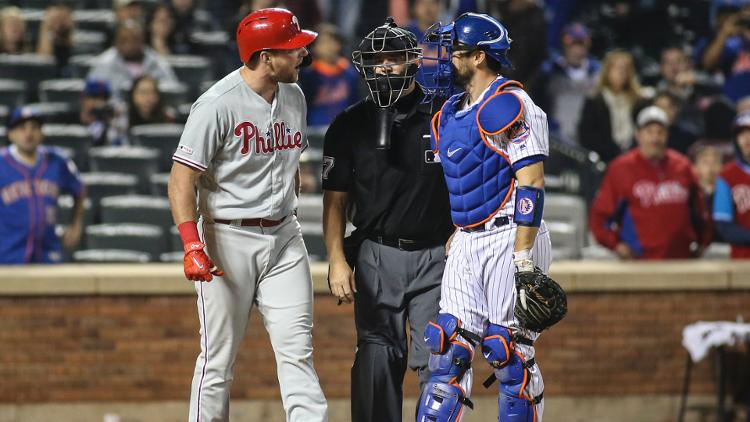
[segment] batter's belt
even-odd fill
[[[286,217],[276,220],[260,218],[242,219],[233,220],[217,219],[212,220],[216,223],[239,226],[266,227],[272,227],[277,226],[284,221]]]

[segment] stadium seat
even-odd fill
[[[323,199],[321,194],[301,194],[298,199],[297,217],[301,226],[322,226],[323,204]]]
[[[173,251],[181,251],[183,254],[183,246],[181,238],[178,230],[176,226],[172,225],[169,230],[170,236],[170,249]]]
[[[75,108],[79,108],[81,94],[84,88],[85,80],[77,78],[59,79],[47,80],[40,83],[39,88],[39,97],[41,102],[61,102],[69,104]]]
[[[585,244],[585,235],[588,231],[587,226],[587,211],[584,199],[580,196],[560,193],[546,193],[544,203],[544,220],[547,222],[565,222],[570,224],[577,230],[575,235],[577,247],[580,250]]]
[[[104,31],[84,30],[75,30],[73,33],[73,55],[86,54],[98,54],[102,52],[106,49],[107,37],[106,33]]]
[[[42,116],[46,124],[52,123],[67,124],[77,124],[79,121],[79,108],[63,102],[43,102],[39,103],[30,103],[25,105],[36,108]]]
[[[310,224],[302,226],[302,234],[308,253],[309,260],[320,262],[326,260],[327,256],[323,232],[322,225],[313,225]]]
[[[561,253],[564,251],[567,259],[576,259],[580,257],[582,246],[578,239],[579,231],[577,227],[569,222],[553,221],[545,221],[546,224],[549,231],[553,252],[557,258],[557,253]]]
[[[74,200],[72,196],[68,195],[63,195],[58,198],[57,205],[58,203],[57,222],[59,224],[66,225],[71,223]],[[84,201],[84,208],[83,225],[87,226],[95,223],[93,206],[90,198],[86,198]]]
[[[150,188],[151,186],[150,194],[155,196],[162,197],[166,198],[168,193],[167,191],[168,187],[168,183],[170,175],[169,173],[158,173],[150,176]]]
[[[177,107],[181,104],[194,101],[196,99],[190,91],[189,92],[188,86],[182,83],[171,83],[163,82],[159,84],[159,89],[162,95],[165,106],[166,105]]]
[[[213,77],[213,73],[211,61],[207,58],[202,56],[188,55],[171,55],[166,58],[180,81],[189,87],[192,99],[196,98],[203,92],[201,89],[203,82],[212,81]]]
[[[112,223],[132,223],[151,224],[159,226],[166,232],[173,224],[169,203],[167,197],[160,197],[140,195],[121,195],[102,198],[100,202],[100,211],[101,221],[103,224]]]
[[[77,262],[96,263],[145,263],[151,260],[150,254],[138,251],[117,249],[86,249],[73,252],[73,261]]]
[[[109,196],[135,194],[138,186],[138,179],[135,175],[120,173],[109,173],[102,172],[98,173],[82,173],[81,177],[87,189],[87,195],[91,199],[94,210],[94,214],[98,216],[98,209],[101,198]]]
[[[82,55],[75,55],[71,57],[69,61],[69,65],[71,68],[73,77],[78,78],[84,79],[86,78],[93,63],[95,59],[96,55],[90,54],[86,54]]]
[[[183,251],[175,251],[173,252],[168,252],[160,254],[159,261],[168,263],[172,263],[176,262],[183,263],[184,253]]]
[[[106,33],[112,29],[115,25],[115,16],[111,6],[111,0],[104,1],[100,0],[97,0],[100,4],[101,9],[96,9],[82,10],[77,8],[73,13],[72,17],[75,23],[76,27],[82,30],[97,31]],[[108,5],[102,4],[104,3],[108,3]]]
[[[172,156],[179,142],[180,137],[185,126],[181,124],[151,124],[147,125],[141,125],[135,126],[130,130],[132,144],[157,149],[160,155],[159,164],[160,171],[170,171],[172,163]]]
[[[139,184],[138,186],[139,192],[144,193],[149,191],[150,176],[158,172],[159,153],[157,149],[134,146],[123,146],[117,147],[108,146],[104,147],[97,147],[89,149],[90,167],[93,172],[120,172],[134,175],[138,178]]]
[[[93,140],[87,128],[81,125],[45,124],[42,129],[44,136],[44,143],[45,145],[71,149],[74,153],[73,158],[80,171],[88,171],[88,152],[92,145]]]
[[[42,80],[54,79],[57,75],[57,69],[54,58],[35,54],[22,54],[16,55],[0,54],[0,78],[14,79],[25,81],[30,89],[26,91],[27,96],[26,101],[36,101],[37,88]]]
[[[213,66],[213,73],[214,77],[223,77],[226,72],[225,67],[229,51],[228,46],[231,42],[229,34],[224,31],[196,31],[191,34],[190,39],[195,48],[195,54],[209,58]]]
[[[160,226],[145,224],[137,224],[121,223],[119,224],[102,224],[89,226],[85,228],[85,234],[87,247],[91,249],[121,249],[144,252],[148,254],[153,258],[157,258],[161,253],[168,252],[167,245],[167,239],[163,236],[164,231]]]
[[[0,104],[12,108],[24,104],[26,101],[26,94],[27,84],[23,80],[15,79],[0,79]]]
[[[178,123],[186,123],[192,106],[194,102],[190,102],[188,103],[184,103],[179,105],[176,109],[177,113],[177,117],[176,118]]]

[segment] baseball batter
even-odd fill
[[[317,33],[301,30],[296,17],[286,9],[263,9],[247,15],[237,27],[237,41],[243,66],[215,84],[194,103],[176,152],[169,185],[169,197],[185,250],[184,267],[186,278],[196,281],[201,347],[193,377],[189,417],[192,422],[227,421],[229,417],[229,395],[236,352],[245,336],[250,310],[255,303],[261,313],[274,350],[281,393],[287,421],[327,421],[327,404],[313,366],[312,351],[312,283],[306,250],[294,211],[297,206],[299,156],[306,145],[306,103],[300,88],[294,83],[308,54],[305,47],[316,38]]]
[[[481,343],[484,356],[495,369],[495,376],[499,382],[499,420],[503,422],[542,421],[544,382],[535,360],[533,342],[539,334],[520,327],[513,311],[518,304],[514,279],[516,273],[533,272],[535,266],[546,272],[551,260],[549,235],[541,219],[544,193],[543,161],[548,154],[548,132],[546,114],[532,102],[519,83],[499,76],[501,67],[510,65],[505,55],[510,45],[507,31],[501,23],[487,15],[466,13],[445,27],[438,24],[427,33],[426,40],[436,44],[445,55],[437,56],[437,86],[429,87],[433,93],[450,92],[453,81],[463,86],[466,92],[452,96],[433,118],[432,140],[441,160],[450,196],[452,219],[458,229],[453,238],[443,277],[439,317],[425,328],[425,339],[432,351],[430,361],[431,379],[422,392],[417,420],[427,422],[459,421],[471,393],[472,373],[470,367],[475,348]]]

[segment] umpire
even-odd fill
[[[420,388],[429,378],[427,367],[429,353],[422,336],[426,322],[437,315],[445,253],[445,245],[453,230],[446,187],[440,163],[435,161],[430,147],[429,128],[431,115],[439,109],[440,103],[422,103],[424,94],[414,77],[421,59],[421,52],[414,34],[398,27],[390,19],[367,35],[353,54],[353,61],[372,94],[350,107],[336,117],[325,135],[323,172],[324,206],[324,233],[329,259],[329,282],[332,294],[345,303],[354,302],[357,348],[352,374],[352,422],[402,421],[402,385],[407,366],[419,372]],[[348,211],[356,230],[344,240]],[[407,318],[411,332],[411,343],[409,348],[406,330]]]

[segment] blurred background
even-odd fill
[[[332,407],[332,421],[348,420],[348,383],[355,342],[351,307],[337,306],[327,293],[320,176],[324,134],[334,116],[367,94],[349,58],[360,39],[390,16],[420,37],[429,26],[470,11],[490,14],[505,23],[513,40],[509,57],[515,68],[505,76],[520,81],[549,117],[551,155],[545,163],[547,197],[544,217],[550,229],[554,252],[553,274],[570,293],[570,316],[540,339],[538,360],[545,375],[546,421],[709,421],[750,420],[750,361],[748,353],[750,306],[750,266],[739,259],[750,240],[750,187],[720,194],[729,177],[721,171],[733,162],[750,169],[749,158],[738,145],[750,132],[750,1],[732,0],[286,0],[66,0],[0,0],[0,119],[7,120],[18,106],[32,106],[43,118],[43,145],[55,147],[74,162],[87,189],[79,239],[66,243],[63,266],[8,266],[0,291],[0,421],[168,421],[185,419],[192,367],[199,348],[192,287],[181,279],[182,244],[171,219],[166,193],[171,158],[194,100],[213,83],[240,66],[234,35],[236,25],[250,10],[284,6],[296,14],[302,26],[321,33],[311,48],[314,63],[302,71],[299,82],[308,99],[309,147],[302,156],[302,193],[298,212],[315,276],[316,365]],[[689,163],[679,173],[690,180],[690,195],[677,195],[667,186],[651,186],[645,193],[656,205],[683,201],[693,217],[676,223],[668,212],[656,210],[643,223],[618,205],[608,207],[596,194],[602,189],[608,194],[638,168],[608,176],[609,165],[638,146],[639,113],[651,104],[665,112],[668,146]],[[256,338],[246,343],[237,363],[233,420],[282,421],[272,354],[259,318],[252,316],[250,330]],[[466,420],[496,420],[496,392],[476,385],[478,408]],[[75,198],[62,194],[58,200],[55,220],[61,237],[73,219]],[[652,254],[638,250],[649,238],[670,246]],[[409,375],[405,387],[411,410],[417,394],[415,377]],[[489,371],[482,362],[475,361],[480,382]],[[611,237],[626,231],[634,235],[620,243]],[[0,146],[8,145],[6,129],[0,127]]]

